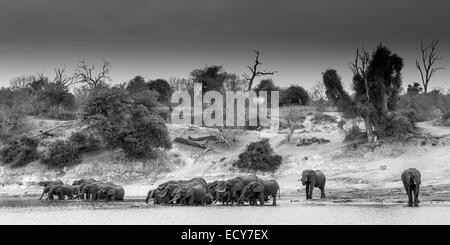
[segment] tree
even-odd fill
[[[222,91],[223,85],[225,80],[227,76],[227,73],[223,70],[222,66],[212,65],[210,66],[206,66],[205,68],[201,69],[197,69],[193,70],[190,74],[195,84],[196,83],[201,83],[202,85],[202,92],[205,93],[209,91]]]
[[[96,74],[94,74],[95,69],[95,65],[91,66],[87,64],[85,60],[81,60],[75,72],[75,78],[74,78],[76,83],[80,83],[84,86],[88,86],[90,89],[94,89],[101,86],[105,85],[109,81],[111,80],[109,76],[110,68],[111,68],[111,64],[105,60],[103,60],[103,64],[101,70]]]
[[[269,104],[271,100],[271,91],[279,91],[280,89],[276,86],[275,85],[272,79],[263,79],[265,80],[261,80],[259,84],[254,88],[254,90],[259,97],[259,91],[266,91],[267,93],[267,103]]]
[[[258,66],[262,64],[259,60],[259,55],[260,55],[259,51],[254,50],[254,51],[256,54],[255,62],[253,66],[247,66],[251,73],[251,75],[245,74],[245,72],[243,76],[248,82],[248,87],[247,91],[250,91],[251,89],[255,78],[259,76],[269,75],[273,75],[277,72],[275,71],[258,71]]]
[[[365,120],[366,130],[369,140],[372,140],[370,131],[372,127],[381,135],[391,132],[387,130],[391,126],[395,116],[395,111],[402,82],[401,77],[401,71],[403,67],[403,59],[396,54],[393,54],[388,48],[380,44],[369,59],[366,51],[361,56],[357,50],[357,58],[353,67],[354,76],[353,79],[353,88],[355,92],[354,104],[354,108],[357,114]],[[364,65],[357,65],[358,58]]]
[[[158,101],[163,104],[167,104],[166,105],[170,104],[171,96],[173,91],[170,85],[166,80],[162,79],[155,79],[157,80],[150,81],[150,82],[148,85],[149,89],[152,90],[153,90],[159,93],[159,96]]]
[[[82,121],[88,128],[94,130],[110,147],[123,149],[128,156],[144,156],[149,153],[154,149],[159,148],[170,149],[171,145],[167,128],[163,120],[160,116],[153,114],[145,105],[145,103],[139,103],[122,87],[117,86],[112,88],[105,88],[94,90],[84,109]],[[155,92],[151,90],[146,90],[142,92]]]
[[[436,49],[438,42],[437,40],[433,40],[432,42],[425,46],[421,41],[421,63],[416,59],[416,66],[420,73],[421,77],[422,84],[424,89],[424,93],[427,94],[428,90],[428,86],[431,79],[436,73],[438,70],[445,69],[442,67],[438,67],[435,63],[443,58],[437,56]]]
[[[137,75],[127,83],[126,88],[127,91],[132,94],[135,93],[143,91],[148,89],[148,85],[144,78],[141,76]]]
[[[309,100],[310,100],[308,93],[303,87],[296,85],[292,85],[286,89],[281,92],[281,95],[280,104],[285,105],[289,105],[293,104],[300,105],[305,105],[309,104]]]

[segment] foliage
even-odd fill
[[[18,167],[23,166],[33,161],[38,159],[38,155],[37,148],[39,142],[38,139],[24,135],[17,138],[12,139],[7,142],[7,145],[0,150],[0,154],[2,161],[6,164],[11,164],[12,167]]]
[[[407,94],[400,96],[398,104],[398,108],[402,110],[409,111],[414,111],[417,121],[421,122],[424,121],[436,119],[449,112],[450,112],[450,95],[444,95],[440,93],[433,93],[432,91],[427,94],[423,93],[415,95],[416,94]]]
[[[118,87],[113,87],[100,90],[93,94],[86,104],[84,109],[82,122],[97,133],[105,142],[110,148],[122,148],[128,156],[140,156],[149,153],[156,148],[171,149],[171,144],[167,128],[162,118],[154,113],[152,105],[155,101],[148,98],[143,95],[142,100],[135,98],[127,92],[124,88]]]
[[[241,169],[251,170],[270,171],[274,171],[281,165],[282,161],[282,156],[273,154],[273,150],[270,144],[268,139],[262,139],[262,140],[255,142],[249,144],[244,152],[239,155],[239,159],[232,164]]]
[[[281,91],[280,105],[308,105],[310,100],[308,92],[302,87],[297,85],[292,85],[286,89]]]
[[[193,70],[190,74],[192,79],[193,79],[194,83],[201,83],[202,85],[202,92],[205,93],[209,91],[222,91],[223,86],[224,82],[227,77],[227,73],[223,70],[222,66],[212,65],[210,66],[206,66],[205,68],[201,69],[197,69]]]
[[[79,153],[84,153],[93,152],[98,150],[101,149],[101,141],[96,137],[94,135],[85,133],[85,132],[78,131],[72,133],[68,140],[76,149]]]
[[[159,95],[158,101],[163,104],[168,105],[170,102],[171,97],[172,93],[173,92],[171,87],[167,81],[162,79],[155,79],[157,80],[150,81],[148,85],[148,88],[151,90],[156,91]]]
[[[81,162],[81,158],[80,153],[77,148],[72,142],[68,141],[61,140],[57,140],[51,143],[48,148],[46,154],[43,154],[41,159],[42,163],[50,167],[57,168],[61,168],[67,166],[73,165]]]

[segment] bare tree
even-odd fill
[[[63,68],[56,68],[55,71],[55,77],[53,80],[53,82],[62,87],[66,89],[68,89],[71,85],[75,83],[76,74],[71,75],[67,75],[66,73],[66,69],[65,67]]]
[[[247,66],[251,73],[251,75],[245,74],[245,72],[243,76],[248,82],[248,91],[250,91],[252,87],[254,79],[259,76],[270,75],[272,75],[276,73],[276,71],[258,71],[258,66],[262,64],[259,60],[259,55],[260,55],[259,51],[255,50],[254,51],[256,54],[255,62],[253,66]]]
[[[104,84],[111,80],[108,74],[109,74],[111,66],[110,63],[105,60],[103,60],[103,64],[101,70],[98,74],[94,74],[95,67],[94,65],[90,66],[87,64],[85,60],[81,60],[79,65],[75,73],[75,81],[76,83],[80,83],[84,85],[86,85],[92,89]]]
[[[421,61],[417,60],[416,61],[416,66],[420,73],[423,87],[425,95],[428,91],[428,86],[431,79],[435,74],[438,70],[444,69],[445,68],[436,66],[436,62],[442,59],[442,58],[437,56],[436,49],[438,42],[437,40],[434,40],[426,46],[425,47],[422,41],[421,44]]]
[[[354,75],[355,76],[359,76],[364,82],[367,101],[368,105],[370,102],[370,97],[367,72],[367,68],[369,64],[370,56],[368,52],[363,48],[362,47],[361,52],[357,48],[356,53],[355,62],[351,64],[351,69]],[[367,138],[369,142],[373,142],[374,139],[373,134],[372,121],[369,115],[365,115],[364,119],[366,130]]]

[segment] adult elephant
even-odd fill
[[[219,185],[217,192],[219,196],[220,199],[222,199],[222,204],[224,204],[228,205],[231,200],[231,205],[233,205],[235,201],[238,202],[238,200],[241,195],[242,191],[246,185],[245,183],[249,181],[250,180],[245,180],[241,177],[235,177],[237,178],[230,179],[226,181]]]
[[[119,185],[108,183],[106,185],[102,186],[98,192],[97,193],[97,198],[102,200],[111,201],[119,201],[124,200],[125,191],[123,187]]]
[[[40,185],[44,187],[44,189],[39,199],[40,201],[43,197],[45,193],[46,194],[47,193],[47,199],[53,200],[53,195],[50,195],[48,194],[50,191],[52,186],[55,185],[64,185],[63,181],[59,180],[55,180],[57,181],[42,181],[37,184]]]
[[[321,192],[321,198],[326,198],[325,192],[325,188],[326,178],[324,174],[321,171],[317,170],[316,171],[312,170],[304,170],[302,174],[302,176],[301,181],[303,186],[306,186],[306,199],[312,199],[313,191],[314,187],[320,188]]]
[[[57,195],[59,200],[64,200],[65,198],[65,196],[67,196],[69,200],[73,199],[74,189],[74,187],[70,185],[53,185],[50,190],[48,194],[50,196]]]
[[[81,192],[82,189],[86,184],[98,182],[95,179],[91,178],[89,179],[83,179],[75,180],[72,184],[72,186],[78,186]],[[87,200],[88,199],[91,197],[87,195],[89,194],[84,194],[79,196],[80,199],[85,199],[85,196]],[[79,194],[78,192],[77,195]]]
[[[149,203],[149,200],[152,199],[153,199],[153,204],[164,204],[169,203],[169,202],[171,199],[169,195],[166,195],[162,197],[160,197],[162,191],[160,189],[156,188],[156,189],[149,190],[145,201],[147,202],[145,203]]]
[[[212,197],[213,201],[217,201],[218,195],[217,196],[218,187],[225,182],[222,180],[217,180],[207,184],[208,192]]]
[[[412,207],[414,202],[414,207],[418,207],[419,200],[418,198],[421,182],[421,176],[420,171],[414,168],[411,168],[404,170],[401,175],[401,178],[407,194],[408,196],[408,206]],[[414,193],[414,198],[413,196]]]
[[[81,179],[73,181],[72,185],[75,186],[77,186],[88,183],[96,182],[96,180],[92,178],[88,178],[90,179]]]
[[[160,199],[161,198],[165,198],[168,194],[168,196],[170,200],[168,203],[173,203],[175,194],[175,190],[176,190],[185,186],[191,186],[198,185],[205,189],[206,191],[207,187],[207,182],[202,178],[192,178],[194,179],[187,180],[171,181],[164,183],[157,188],[161,190],[161,194],[159,194]],[[176,199],[177,202],[181,201],[181,199]]]
[[[273,201],[272,204],[274,206],[278,205],[276,203],[277,193],[278,195],[280,190],[278,182],[274,180],[265,181],[261,180],[257,180],[252,182],[245,187],[239,199],[239,203],[243,205],[243,201],[247,198],[249,199],[251,205],[256,205],[256,200],[259,200],[260,205],[262,206],[267,198],[267,197],[271,196]]]
[[[183,184],[179,187],[175,189],[174,190],[174,196],[170,202],[171,203],[179,201],[179,203],[187,205],[199,204],[203,204],[205,202],[205,198],[207,193],[207,189],[203,184],[197,183],[193,184],[189,183],[185,184]]]
[[[98,196],[98,192],[104,187],[108,184],[101,182],[94,182],[92,183],[88,183],[80,186],[81,190],[80,193],[74,198],[78,198],[81,196],[85,194],[87,198],[86,199],[94,201],[97,200]]]

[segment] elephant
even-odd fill
[[[414,207],[418,207],[419,199],[418,199],[421,181],[421,176],[420,171],[414,168],[411,168],[404,170],[401,175],[401,178],[407,194],[408,196],[408,206],[412,207],[414,202]],[[414,194],[414,199],[413,196],[413,192]]]
[[[161,192],[158,196],[160,198],[164,198],[167,194],[169,198],[169,202],[166,203],[173,203],[173,201],[179,202],[183,199],[178,198],[174,199],[175,194],[174,190],[181,188],[181,187],[198,185],[207,190],[207,182],[202,178],[194,178],[189,180],[169,181],[158,186],[158,189],[162,191]]]
[[[69,200],[73,199],[74,189],[74,187],[70,185],[53,185],[50,190],[48,194],[50,196],[57,195],[59,200],[64,200],[65,198],[65,196],[67,196]]]
[[[224,183],[225,182],[221,180],[217,180],[207,184],[208,189],[208,193],[212,195],[213,201],[217,201],[218,194],[217,190],[219,189],[217,187]]]
[[[96,182],[96,180],[92,178],[88,179],[82,179],[76,180],[71,184],[74,186],[78,186],[83,184],[88,183]]]
[[[83,188],[85,184],[96,182],[96,180],[92,178],[88,179],[82,179],[76,180],[71,184],[74,186],[79,186],[80,192],[82,188]],[[85,199],[85,195],[87,200],[88,198],[89,200],[89,198],[88,194],[84,194],[79,196],[80,199]]]
[[[46,192],[47,194],[47,199],[53,200],[53,195],[49,195],[48,193],[50,192],[52,186],[55,185],[64,185],[64,184],[61,180],[58,180],[54,181],[42,181],[37,184],[45,187],[39,199],[40,201]]]
[[[169,202],[171,199],[169,195],[166,195],[162,197],[160,197],[161,192],[163,192],[159,189],[158,188],[150,190],[149,191],[146,198],[146,203],[149,203],[149,199],[153,199],[153,204],[162,204],[169,203]]]
[[[256,205],[256,200],[259,200],[261,206],[263,206],[265,201],[269,199],[267,198],[271,195],[273,200],[272,205],[276,207],[276,197],[280,190],[278,182],[274,180],[265,181],[261,180],[257,180],[252,182],[246,186],[243,190],[241,195],[239,199],[239,203],[242,204],[246,197],[249,199],[251,205]]]
[[[206,193],[205,198],[204,196],[203,204],[209,205],[213,203],[214,202],[214,198],[212,194],[210,193]]]
[[[207,193],[207,188],[203,185],[199,183],[193,183],[195,184],[187,183],[186,183],[174,189],[172,201],[171,199],[170,203],[171,203],[179,201],[179,203],[187,205],[200,204],[204,204],[205,200],[205,197]]]
[[[321,191],[321,198],[326,198],[325,192],[325,188],[326,178],[324,174],[321,171],[317,170],[316,171],[312,170],[304,170],[302,173],[302,177],[300,181],[301,181],[303,186],[307,185],[306,186],[306,199],[312,199],[312,196],[314,187],[318,187]]]
[[[111,183],[107,183],[106,185],[101,187],[97,194],[98,199],[102,200],[111,201],[124,200],[125,191],[123,187],[124,186],[116,185]]]
[[[233,205],[236,200],[237,202],[239,198],[244,187],[245,187],[243,179],[240,177],[236,177],[236,178],[225,181],[218,186],[218,188],[217,192],[219,196],[219,199],[221,199],[222,203],[228,205],[231,200],[231,205]]]
[[[107,184],[102,182],[91,182],[93,183],[88,183],[81,185],[80,186],[81,190],[77,196],[74,198],[78,198],[85,194],[86,194],[86,199],[94,201],[97,200],[98,196],[98,192],[104,187],[108,185]]]

